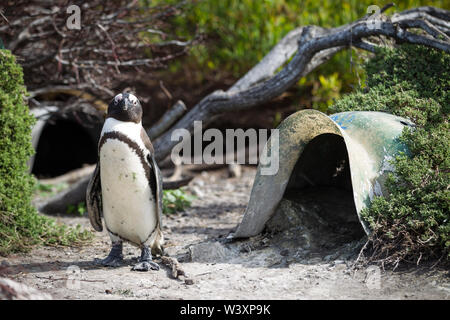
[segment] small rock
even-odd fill
[[[12,265],[8,262],[9,261],[4,260],[2,262],[1,260],[0,266],[4,267],[8,267]]]
[[[345,270],[349,271],[347,269],[347,265],[344,263],[340,263],[342,264],[335,264],[334,267],[335,267],[334,270],[339,271],[347,271]]]
[[[230,163],[228,167],[228,173],[230,177],[241,177],[242,173],[242,170],[240,165],[236,163]]]
[[[185,284],[188,285],[192,285],[194,284],[194,280],[190,278],[186,278],[184,281]]]
[[[199,179],[195,179],[192,183],[194,185],[201,187],[205,185],[205,182],[204,181]]]
[[[204,197],[204,192],[200,190],[197,186],[192,186],[191,189],[192,193],[196,196],[200,198]]]
[[[112,291],[108,289],[106,289],[105,292],[107,294],[112,294]]]
[[[204,171],[201,172],[201,177],[206,178],[210,177],[209,176],[208,172]]]
[[[233,256],[233,252],[221,244],[217,242],[203,242],[205,243],[200,243],[189,247],[190,257],[191,257],[191,261],[196,262],[205,262],[209,263],[218,262],[226,260]]]

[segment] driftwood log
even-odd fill
[[[67,189],[59,193],[54,196],[39,203],[35,204],[39,212],[47,213],[48,214],[65,213],[69,205],[76,205],[80,203],[85,201],[86,195],[87,186],[90,179],[92,175],[92,173],[83,177],[77,182],[73,184]]]
[[[86,191],[88,183],[92,175],[93,167],[92,170],[78,180],[65,190],[45,200],[39,202],[35,204],[39,212],[50,214],[65,213],[69,205],[76,205],[86,200]],[[163,190],[173,189],[177,189],[189,183],[193,178],[193,176],[186,176],[174,181],[163,181]]]
[[[194,128],[194,121],[202,121],[205,127],[221,114],[248,109],[260,105],[277,97],[287,90],[300,79],[328,60],[338,52],[344,49],[354,47],[373,52],[381,45],[375,43],[379,37],[387,37],[399,43],[406,43],[423,45],[450,53],[450,11],[432,7],[421,7],[400,12],[390,17],[382,15],[382,13],[394,5],[390,4],[381,9],[381,15],[375,16],[366,16],[354,22],[335,28],[328,29],[317,26],[304,26],[291,31],[252,69],[226,91],[218,90],[205,97],[191,109],[167,131],[154,142],[158,162],[167,157],[178,141],[172,141],[171,136],[174,130],[183,128],[189,130],[192,135]],[[274,72],[284,65],[282,71]],[[379,23],[374,29],[374,21]],[[419,30],[415,33],[410,29]]]

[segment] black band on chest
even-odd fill
[[[141,147],[134,141],[125,135],[119,132],[115,131],[104,133],[99,142],[98,152],[100,156],[100,151],[103,145],[108,139],[112,139],[121,141],[125,143],[137,154],[144,169],[146,177],[149,182],[152,188],[152,183],[151,183],[154,179],[154,174],[147,160]],[[156,190],[152,190],[153,194]]]

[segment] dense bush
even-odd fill
[[[448,120],[450,108],[450,55],[433,49],[408,45],[403,45],[397,49],[382,50],[366,64],[367,76],[366,88],[346,96],[339,100],[332,109],[337,112],[352,110],[372,110],[388,112],[411,119],[417,125],[414,130],[405,128],[400,139],[410,148],[410,158],[405,154],[399,155],[393,162],[397,172],[390,175],[387,184],[390,195],[386,198],[380,197],[375,199],[369,208],[363,211],[363,216],[370,224],[374,231],[372,238],[376,257],[385,262],[396,264],[400,261],[416,262],[428,258],[444,258],[448,263],[450,256],[450,212],[449,208],[450,192],[450,133]]]
[[[348,1],[282,0],[206,0],[202,1],[189,1],[174,21],[174,31],[179,36],[189,37],[196,32],[205,35],[204,43],[192,47],[190,58],[178,61],[171,66],[173,72],[178,68],[190,69],[183,75],[188,75],[199,83],[205,78],[219,80],[230,76],[236,79],[240,77],[263,58],[270,49],[290,31],[300,26],[313,25],[325,27],[336,27],[353,21],[365,15],[369,6],[375,4],[381,7],[393,1],[352,0]],[[357,55],[353,53],[353,65],[351,65],[349,50],[338,54],[331,60],[301,82],[297,88],[299,96],[312,96],[308,106],[325,111],[335,98],[339,97],[341,93],[352,91],[358,84],[357,72],[362,73]],[[444,8],[449,6],[447,1],[406,0],[396,2],[396,7],[389,10],[390,13],[418,6],[429,5]],[[173,4],[180,0],[171,0]],[[167,2],[167,0],[162,0],[158,2]]]
[[[24,99],[26,92],[23,81],[22,69],[15,61],[14,57],[8,50],[0,50],[0,255],[5,255],[12,252],[28,249],[31,245],[39,243],[52,244],[70,244],[88,238],[89,234],[79,230],[57,225],[52,219],[39,215],[31,204],[31,200],[33,192],[34,180],[28,173],[27,161],[33,152],[31,141],[31,129],[35,119],[30,114]]]

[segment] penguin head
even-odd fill
[[[121,93],[116,95],[108,105],[107,118],[113,118],[119,121],[140,123],[142,119],[142,107],[137,97],[130,93]]]

